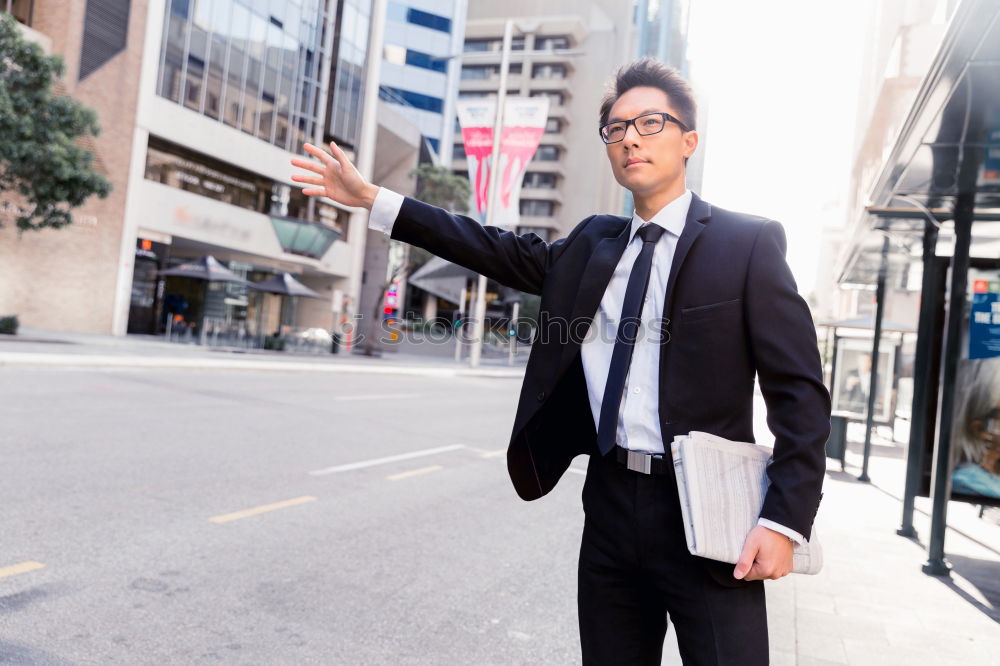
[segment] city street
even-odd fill
[[[516,497],[508,480],[503,455],[519,383],[509,379],[447,379],[282,373],[134,372],[4,369],[0,386],[3,428],[0,451],[5,473],[0,498],[0,567],[36,561],[45,567],[0,579],[0,653],[3,663],[268,663],[272,664],[473,663],[571,663],[576,657],[575,562],[582,517],[578,499],[583,477],[572,473],[549,499],[529,505]],[[233,512],[272,509],[240,518]],[[394,461],[384,459],[402,454],[415,457]]]
[[[518,500],[506,476],[504,452],[520,383],[515,377],[446,377],[313,372],[94,369],[11,365],[0,369],[0,456],[5,474],[0,496],[0,662],[16,664],[579,664],[575,596],[576,560],[583,515],[579,502],[585,460],[581,457],[552,494],[532,504]],[[827,566],[819,577],[794,576],[767,585],[772,664],[905,664],[931,654],[933,664],[999,664],[993,592],[943,582],[920,573],[921,549],[891,533],[899,504],[887,492],[831,470],[817,525],[826,547]],[[959,563],[979,562],[995,573],[996,547],[949,532],[949,552],[964,549]],[[680,664],[671,628],[663,663]],[[880,458],[871,467],[876,480],[894,472]],[[973,519],[953,509],[954,520]]]

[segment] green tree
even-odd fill
[[[468,200],[471,193],[471,189],[468,179],[454,174],[450,168],[423,163],[407,175],[417,178],[415,197],[423,202],[443,208],[456,213],[464,214],[468,213]]]
[[[91,168],[94,155],[76,141],[88,133],[96,137],[100,131],[96,113],[68,96],[54,95],[50,86],[64,73],[64,62],[59,55],[46,56],[39,45],[23,39],[15,21],[9,13],[0,13],[0,197],[11,204],[9,193],[16,192],[27,205],[15,207],[18,233],[46,228],[60,228],[72,223],[71,209],[79,206],[94,193],[105,199],[111,190],[110,182]]]

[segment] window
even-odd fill
[[[446,61],[443,59],[438,59],[428,54],[408,49],[406,50],[405,63],[407,64],[442,73],[446,71]]]
[[[556,185],[556,175],[553,173],[537,172],[526,172],[524,178],[523,187],[550,189],[554,189]]]
[[[532,161],[558,161],[560,154],[560,150],[558,146],[550,145],[543,145],[545,144],[539,146],[535,154],[532,159]]]
[[[547,200],[521,199],[519,203],[519,211],[521,215],[530,216],[552,216],[554,211],[554,202]]]
[[[532,67],[532,78],[539,79],[565,79],[567,70],[565,64],[551,63],[546,64],[537,64]]]
[[[453,145],[453,159],[466,159],[466,153],[464,143],[458,143]]]
[[[563,93],[558,91],[532,91],[530,94],[531,97],[546,97],[550,100],[550,104],[560,105],[564,104],[565,98]]]
[[[464,42],[464,52],[489,52],[494,51],[499,52],[502,48],[502,39],[469,39]],[[513,36],[511,44],[512,51],[524,50],[525,46],[525,38],[522,36]]]
[[[545,133],[559,133],[562,129],[562,120],[558,118],[548,118],[545,127]]]
[[[468,80],[481,80],[499,77],[500,73],[500,65],[466,65],[462,67],[461,78]],[[508,74],[513,75],[522,73],[522,63],[510,63],[508,66]]]
[[[269,143],[296,150],[307,137],[311,139],[322,114],[328,115],[328,131],[349,146],[356,134],[363,91],[362,67],[358,62],[355,33],[367,35],[367,10],[358,10],[359,0],[341,2],[345,24],[357,28],[351,34],[341,29],[334,66],[335,76],[329,104],[319,98],[319,66],[325,55],[321,25],[324,12],[317,3],[284,2],[256,0],[252,2],[176,0],[158,0],[167,7],[160,42],[158,95]],[[88,13],[94,10],[98,31],[116,27],[113,20],[101,12],[111,5],[128,8],[128,0],[87,0]]]
[[[542,50],[569,49],[569,38],[566,36],[541,36],[535,38],[535,50]]]
[[[517,229],[517,233],[521,235],[533,233],[546,242],[549,242],[549,239],[553,230],[547,227],[529,226],[519,226]]]
[[[399,88],[387,86],[380,86],[380,97],[384,99],[397,102],[401,100],[412,107],[437,113],[441,113],[443,108],[443,99]]]
[[[435,14],[411,8],[407,8],[407,22],[450,34],[451,28],[451,19]]]

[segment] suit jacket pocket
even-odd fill
[[[716,317],[740,312],[742,304],[742,298],[738,298],[704,305],[688,307],[682,307],[680,311],[682,321],[687,322],[699,321],[705,319],[712,319]]]

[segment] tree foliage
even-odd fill
[[[415,198],[426,203],[440,207],[455,213],[466,214],[468,210],[468,200],[471,193],[471,189],[468,179],[455,175],[449,168],[426,163],[420,165],[409,173],[410,177],[417,177],[417,184],[415,194]]]
[[[111,190],[111,185],[103,176],[92,169],[94,154],[77,143],[78,139],[88,134],[96,137],[100,131],[96,113],[70,97],[52,94],[52,83],[64,73],[64,62],[59,55],[46,56],[38,44],[24,40],[13,17],[7,13],[0,13],[0,199],[5,199],[8,206],[12,204],[9,194],[16,192],[26,205],[14,206],[16,225],[19,232],[48,228],[60,228],[72,223],[71,209],[79,206],[93,194],[105,199]]]

